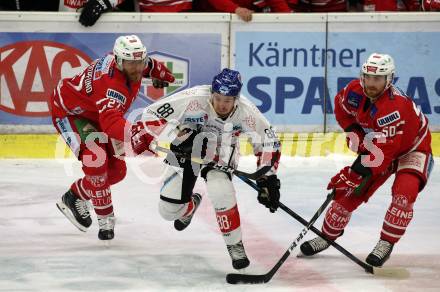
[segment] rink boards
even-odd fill
[[[46,159],[66,158],[73,155],[60,136],[53,134],[4,134],[0,136],[0,158],[48,158]],[[353,155],[351,151],[347,148],[345,140],[345,134],[341,133],[329,133],[325,134],[319,133],[281,133],[280,137],[282,144],[282,155],[306,157],[313,156],[325,156],[329,154],[340,154]],[[434,156],[440,156],[440,133],[432,133],[432,147]],[[240,150],[243,156],[252,154],[252,147],[244,138],[240,142]]]

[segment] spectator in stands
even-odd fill
[[[47,0],[43,1],[29,0],[0,0],[0,10],[13,11],[58,11],[58,0]]]
[[[290,8],[297,12],[347,12],[348,10],[349,2],[353,2],[353,3],[358,1],[338,0],[286,0],[289,4]]]
[[[425,11],[440,11],[440,0],[422,0],[422,10]]]
[[[252,0],[199,0],[194,3],[195,10],[201,12],[222,12],[235,13],[242,20],[247,22],[252,20],[252,14],[255,12],[266,12],[285,13],[289,13],[293,11],[287,4],[286,0],[262,0],[258,1]]]
[[[79,22],[85,26],[90,26],[94,25],[101,15],[106,12],[112,11],[119,8],[120,10],[127,11],[135,11],[134,6],[139,7],[140,12],[184,12],[191,11],[192,7],[192,0],[59,0],[65,3],[60,3],[60,10],[66,10],[65,8],[77,9],[82,8],[81,14],[79,20]]]
[[[374,12],[395,11],[420,11],[421,5],[420,0],[360,0],[360,2],[364,12]]]

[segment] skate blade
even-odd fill
[[[61,201],[57,203],[56,204],[57,208],[59,209],[61,213],[63,213],[66,218],[76,227],[81,231],[84,232],[88,231],[87,230],[87,228],[78,223],[75,219],[73,215],[70,211],[68,207]]]
[[[102,246],[108,249],[112,246],[111,241],[113,240],[98,240],[100,241]]]

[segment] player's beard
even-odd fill
[[[142,71],[140,70],[134,70],[130,72],[124,69],[123,73],[130,82],[139,82],[141,80],[142,76]]]
[[[370,100],[373,101],[374,101],[381,95],[382,91],[375,87],[365,87],[365,93]]]
[[[128,74],[127,75],[128,79],[132,82],[136,82],[140,81],[142,77],[142,73],[136,72]]]

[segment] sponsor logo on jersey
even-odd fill
[[[175,78],[175,82],[171,83],[168,87],[160,88],[154,88],[151,79],[142,78],[142,81],[140,91],[140,97],[145,100],[150,104],[166,96],[176,93],[189,87],[189,74],[190,62],[188,59],[178,56],[156,51],[152,51],[154,52],[149,52],[148,56],[155,59],[160,63],[165,66],[171,71]]]
[[[86,110],[84,110],[79,106],[75,107],[74,109],[70,110],[71,112],[77,115],[78,115],[84,112]]]
[[[93,80],[96,80],[102,77],[102,75],[110,73],[109,72],[111,63],[113,59],[114,58],[110,55],[107,56],[102,58],[98,60],[95,67]]]
[[[399,111],[395,111],[385,116],[378,119],[377,122],[379,126],[385,126],[390,124],[400,119],[400,116]]]
[[[60,79],[72,76],[80,72],[92,61],[91,58],[81,51],[77,49],[61,43],[51,41],[39,40],[31,41],[16,42],[7,45],[0,48],[0,80],[2,80],[0,87],[0,110],[6,112],[19,116],[38,117],[50,116],[48,100]]]
[[[233,125],[233,129],[231,130],[236,131],[241,131],[242,130],[242,126],[240,125]]]
[[[87,94],[87,95],[91,95],[93,91],[92,78],[94,70],[96,63],[94,64],[92,64],[87,68],[84,82],[85,90]]]
[[[256,129],[256,122],[255,118],[251,115],[247,116],[244,119],[245,124],[251,129],[255,131]]]
[[[355,108],[359,108],[360,103],[362,98],[362,95],[359,94],[352,91],[349,91],[348,95],[347,96],[347,101],[349,105]]]
[[[64,0],[64,4],[67,8],[68,7],[76,9],[83,7],[85,3],[88,0]]]
[[[124,95],[117,91],[109,88],[106,93],[106,97],[117,100],[120,103],[125,105],[126,101],[126,97]]]
[[[199,116],[197,117],[187,117],[183,120],[186,122],[199,124],[203,124],[204,123],[206,119],[205,116]]]

